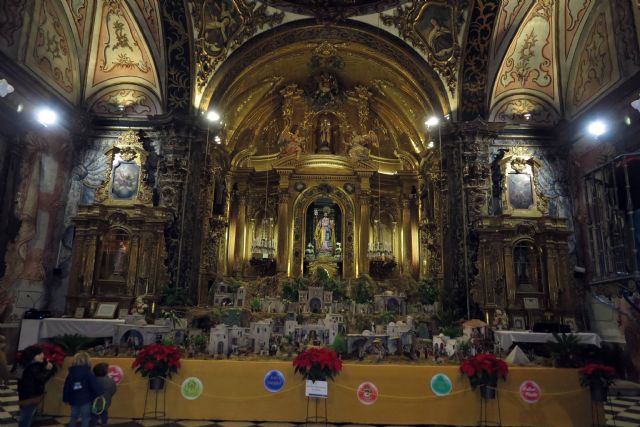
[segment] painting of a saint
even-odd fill
[[[112,198],[115,199],[128,200],[134,198],[137,194],[140,168],[137,164],[128,162],[121,162],[113,169],[112,192]]]
[[[534,203],[531,176],[526,174],[509,173],[508,176],[507,186],[508,184],[508,197],[509,203],[513,209],[530,209]]]
[[[453,52],[455,42],[454,40],[452,16],[453,11],[450,6],[427,4],[424,8],[416,21],[415,28],[420,35],[431,52],[436,58],[443,61],[449,59]]]
[[[208,0],[203,7],[203,12],[202,21],[203,27],[202,32],[205,45],[209,53],[215,56],[221,55],[239,28],[239,17],[232,3],[226,0]]]

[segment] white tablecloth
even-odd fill
[[[555,340],[552,333],[539,333],[523,331],[507,331],[503,330],[494,332],[497,341],[500,347],[504,350],[509,349],[514,342],[533,343],[544,343]],[[589,345],[590,344],[600,347],[601,345],[601,339],[596,333],[574,333],[579,339],[581,344]]]
[[[40,340],[60,335],[71,334],[77,334],[93,338],[109,337],[113,337],[115,332],[115,325],[124,324],[124,319],[86,319],[64,318],[49,318],[40,320],[34,319],[26,319],[22,320],[19,345],[19,351],[31,345],[37,344]]]

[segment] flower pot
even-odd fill
[[[152,390],[161,390],[164,388],[165,382],[165,378],[161,377],[154,377],[149,379],[149,389]]]
[[[606,402],[607,400],[608,389],[601,384],[595,383],[590,384],[590,388],[591,400],[595,402]]]
[[[497,388],[485,384],[481,384],[483,385],[480,385],[480,394],[482,399],[488,400],[492,400],[496,399],[496,394]]]

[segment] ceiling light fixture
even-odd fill
[[[217,122],[219,121],[221,116],[220,115],[217,111],[213,110],[209,110],[206,116],[206,117],[208,121],[213,122]]]
[[[433,127],[438,125],[440,120],[439,119],[437,116],[431,116],[425,121],[425,125],[428,127]]]

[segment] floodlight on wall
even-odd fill
[[[40,109],[36,112],[36,118],[39,123],[46,127],[55,124],[57,120],[57,115],[54,111],[50,109],[45,107]]]
[[[217,111],[213,110],[209,110],[207,113],[206,118],[208,121],[213,122],[217,122],[219,121],[221,117],[219,113]]]
[[[425,121],[425,125],[428,127],[434,127],[438,125],[440,120],[439,119],[437,116],[431,116]]]
[[[433,140],[430,140],[427,146],[428,149],[429,147],[429,149],[433,148],[435,144]]]
[[[600,120],[596,120],[588,124],[587,129],[588,133],[593,136],[598,137],[602,135],[607,131],[607,127],[605,123]]]

